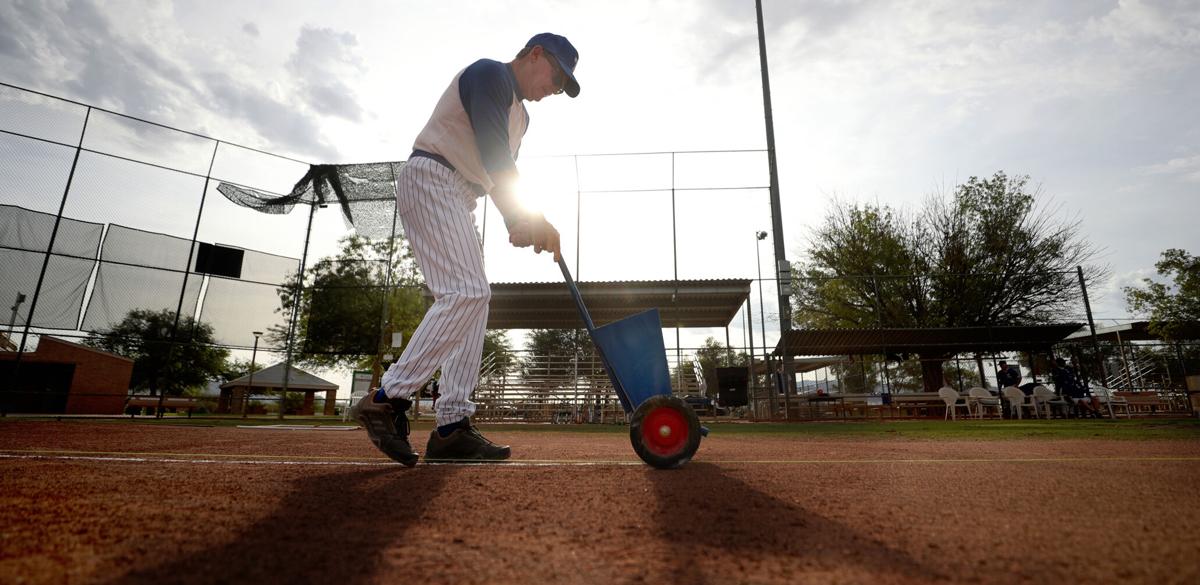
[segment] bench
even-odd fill
[[[161,406],[164,409],[170,408],[179,409],[186,409],[188,418],[190,418],[194,409],[200,406],[200,401],[194,398],[180,397],[161,397],[161,404],[158,396],[137,395],[128,397],[126,403],[126,412],[130,407],[156,409]],[[135,415],[131,414],[131,418]]]
[[[1169,410],[1167,402],[1156,392],[1152,391],[1145,392],[1123,391],[1118,391],[1114,393],[1117,397],[1125,399],[1130,409],[1140,412],[1144,412],[1152,414]]]

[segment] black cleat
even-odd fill
[[[390,399],[386,402],[378,402],[374,401],[375,391],[357,401],[351,409],[351,414],[366,430],[370,439],[377,448],[390,458],[408,467],[415,467],[420,455],[414,451],[408,439],[409,431],[409,422],[405,413],[411,406],[411,401],[398,398]]]
[[[509,446],[496,445],[484,437],[477,428],[471,425],[469,419],[464,419],[460,427],[454,430],[448,437],[442,438],[438,433],[436,429],[432,431],[428,442],[425,457],[427,461],[434,460],[457,461],[499,461],[508,459],[512,453]]]

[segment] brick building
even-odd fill
[[[22,355],[18,366],[15,352],[0,350],[0,386],[6,411],[17,413],[77,414],[122,414],[134,366],[132,360],[97,349],[48,336],[41,336],[36,350]]]

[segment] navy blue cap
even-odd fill
[[[526,47],[541,46],[543,50],[552,54],[566,75],[564,90],[568,96],[574,98],[579,94],[580,90],[579,84],[575,77],[574,70],[577,65],[579,57],[578,52],[572,44],[565,37],[551,33],[541,33],[534,36],[527,42]]]

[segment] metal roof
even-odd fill
[[[335,390],[340,386],[292,366],[289,371],[288,390],[311,390],[318,391]],[[253,388],[268,389],[278,389],[282,387],[284,361],[253,373]],[[251,374],[221,384],[219,388],[223,389],[249,386]]]
[[[1155,335],[1149,331],[1149,321],[1139,321],[1105,327],[1097,327],[1096,332],[1097,340],[1113,342],[1119,341],[1123,342],[1136,341],[1162,341],[1161,337]],[[1185,339],[1200,339],[1200,323],[1194,322],[1185,324],[1179,331]],[[1085,328],[1067,337],[1070,341],[1084,340],[1090,340],[1091,334],[1089,329]]]
[[[821,329],[803,329],[789,331],[774,349],[775,356],[785,353],[793,356],[810,355],[852,355],[898,353],[954,353],[971,351],[1037,350],[1046,349],[1066,338],[1082,326],[1074,323],[1048,325],[936,328]]]
[[[746,279],[592,282],[577,282],[586,307],[596,325],[601,325],[653,308],[659,309],[664,327],[724,327],[729,324],[749,297],[751,280]],[[561,282],[541,283],[493,283],[488,323],[489,329],[561,329],[582,328],[583,324],[566,284]]]

